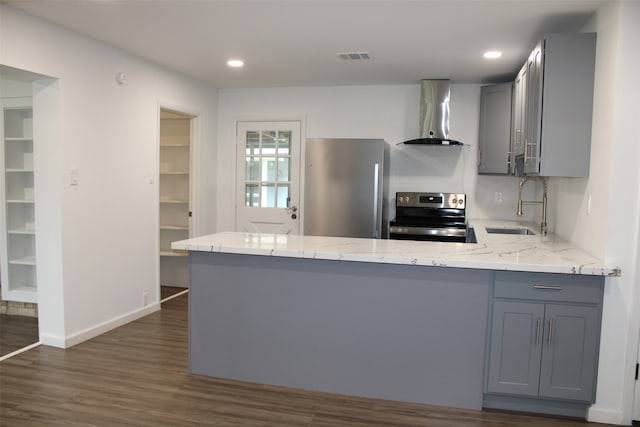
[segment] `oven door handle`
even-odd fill
[[[376,238],[381,238],[378,216],[379,212],[378,206],[379,202],[379,163],[374,163],[374,174],[373,197],[373,236]]]

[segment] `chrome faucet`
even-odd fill
[[[546,235],[548,230],[547,223],[547,207],[548,185],[546,177],[526,176],[520,180],[519,185],[518,199],[517,212],[518,217],[523,215],[523,204],[542,204],[542,217],[540,230],[542,235]],[[525,183],[530,180],[534,180],[535,179],[542,181],[543,185],[543,196],[541,201],[522,201],[522,190]]]

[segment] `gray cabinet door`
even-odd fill
[[[594,33],[567,33],[563,34],[548,34],[543,41],[536,46],[525,64],[526,72],[526,81],[524,123],[524,156],[518,156],[524,159],[524,173],[545,176],[586,177],[589,171],[592,119],[596,37]]]
[[[547,304],[545,311],[545,333],[543,346],[539,392],[540,396],[546,397],[589,401],[593,399],[599,335],[599,313],[597,308],[593,307]]]
[[[524,143],[526,99],[527,71],[526,63],[520,70],[515,79],[513,87],[512,123],[513,130],[511,135],[512,141],[512,158],[519,155],[524,155]]]
[[[532,396],[537,396],[538,392],[541,354],[543,338],[544,304],[536,303],[526,303],[503,301],[495,301],[493,307],[487,390],[491,393],[505,393]]]
[[[543,54],[542,41],[535,48],[528,59],[527,63],[526,104],[524,160],[524,173],[538,173],[540,159],[539,155],[540,147],[540,136],[542,101],[542,92]]]
[[[512,82],[481,87],[479,151],[479,157],[478,174],[509,174],[509,167],[511,160],[511,124]]]

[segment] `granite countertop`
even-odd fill
[[[311,236],[304,236],[234,232],[225,232],[174,242],[171,248],[179,250],[315,259],[428,266],[573,274],[611,276],[620,276],[620,270],[617,266],[606,264],[569,243],[553,235],[541,236],[535,226],[527,225],[537,235],[488,234],[484,227],[511,228],[524,226],[514,221],[470,220],[469,225],[474,228],[478,243],[454,243]]]

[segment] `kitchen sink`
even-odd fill
[[[489,227],[485,227],[486,232],[490,234],[498,234],[521,235],[535,235],[536,233],[527,228],[507,228]]]

